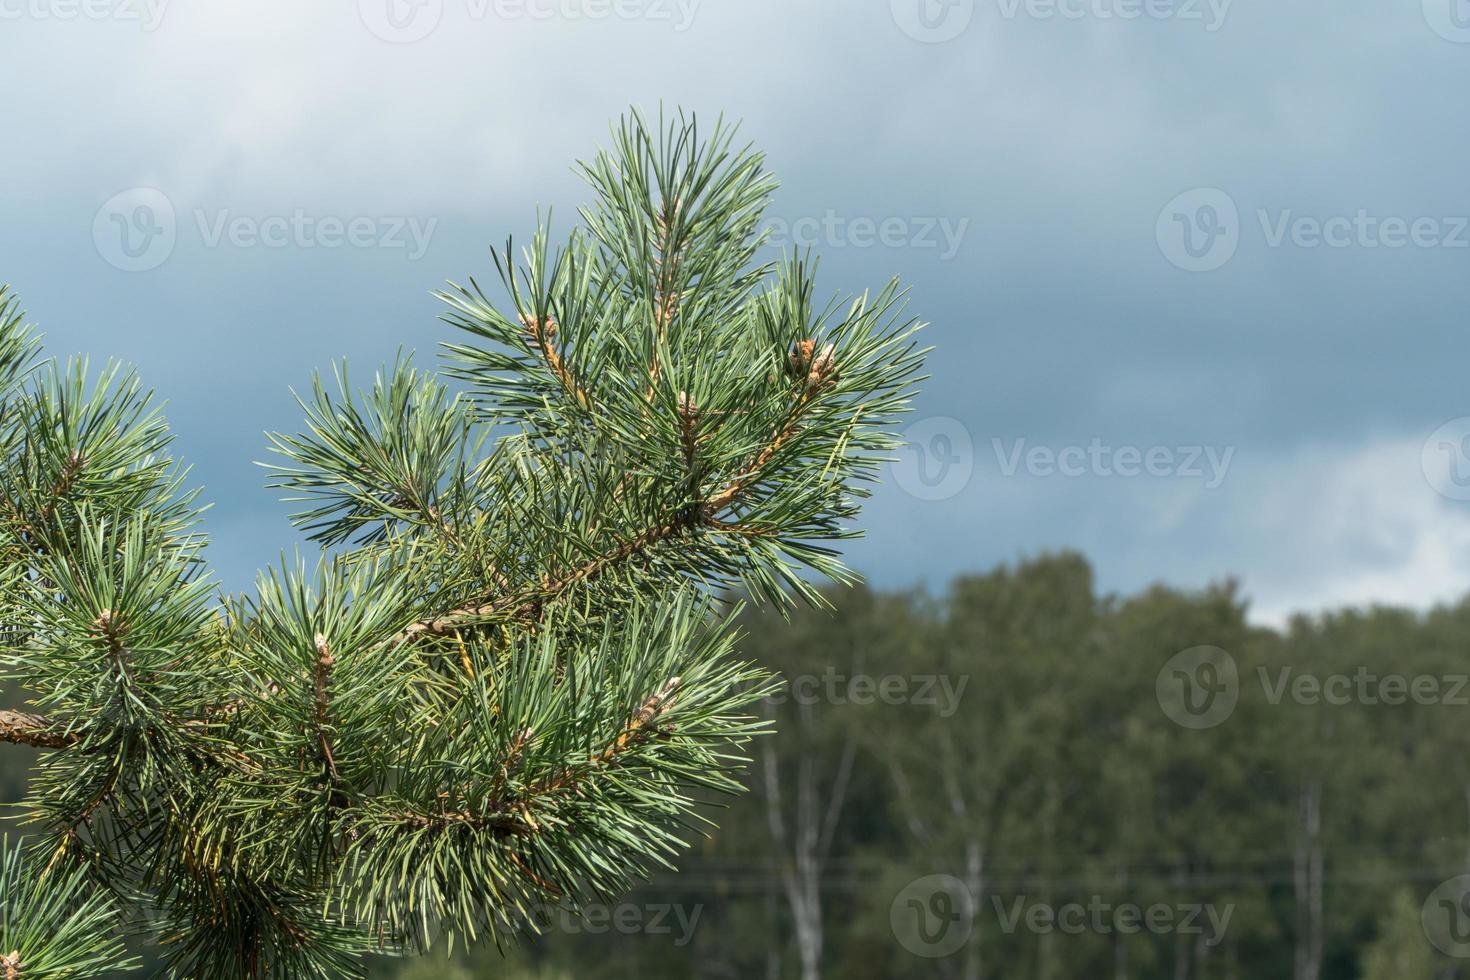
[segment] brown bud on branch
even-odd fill
[[[677,676],[670,679],[653,695],[646,700],[637,714],[630,728],[646,728],[659,717],[673,708],[675,701],[674,695],[683,681]]]
[[[544,339],[548,340],[556,336],[558,327],[555,318],[549,315],[538,320],[530,314],[521,314],[520,321],[527,333],[538,341]]]
[[[699,407],[686,392],[681,391],[678,396],[677,409],[681,419],[688,425],[692,427],[693,423],[698,420]]]
[[[790,375],[803,381],[807,389],[814,390],[836,382],[838,378],[836,368],[834,344],[828,344],[818,349],[814,340],[807,339],[796,342],[789,354]]]

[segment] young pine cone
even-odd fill
[[[557,332],[557,324],[555,319],[549,315],[538,322],[533,316],[523,313],[520,317],[520,321],[527,334],[538,340],[544,339],[549,340],[555,337]]]
[[[698,406],[686,392],[681,391],[678,396],[677,410],[681,418],[686,422],[691,424],[697,421],[699,410]]]
[[[828,344],[817,350],[815,340],[806,339],[797,342],[789,354],[790,372],[794,378],[802,379],[808,387],[813,389],[835,382],[838,377],[835,362],[835,352],[833,344]]]

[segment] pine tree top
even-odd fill
[[[721,121],[708,131],[684,113],[652,122],[633,112],[613,128],[611,146],[580,167],[596,198],[558,247],[544,224],[525,248],[494,251],[494,289],[472,279],[441,294],[460,340],[445,346],[442,372],[419,370],[406,355],[354,389],[344,363],[302,395],[303,431],[273,435],[270,483],[300,505],[293,520],[322,550],[262,573],[251,596],[223,596],[207,572],[198,493],[171,456],[167,423],[132,370],[46,361],[12,294],[0,289],[0,676],[29,699],[24,711],[0,711],[0,741],[40,746],[25,804],[39,832],[0,856],[0,971],[86,977],[129,965],[114,937],[128,930],[154,938],[174,977],[321,977],[355,973],[363,954],[420,951],[434,942],[502,941],[534,928],[536,907],[611,897],[654,868],[671,866],[713,800],[738,791],[743,744],[767,728],[754,711],[773,681],[734,653],[733,590],[762,602],[821,601],[812,579],[854,580],[837,555],[886,456],[924,360],[898,288],[818,307],[809,255],[762,262],[761,219],[775,185],[758,154]]]

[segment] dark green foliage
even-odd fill
[[[777,976],[862,980],[1298,978],[1297,955],[1311,950],[1309,852],[1321,849],[1323,935],[1320,980],[1464,980],[1470,964],[1433,948],[1420,916],[1436,884],[1467,872],[1470,820],[1467,810],[1466,648],[1470,646],[1470,600],[1423,615],[1385,607],[1302,618],[1279,631],[1251,626],[1240,594],[1229,584],[1193,592],[1160,587],[1127,598],[1097,595],[1086,561],[1065,553],[959,579],[939,596],[848,591],[832,596],[837,611],[751,614],[746,647],[792,685],[766,705],[780,732],[758,743],[750,787],[695,859],[615,902],[640,914],[629,929],[571,921],[511,960],[467,959],[458,977],[638,977],[644,980]],[[1190,731],[1169,720],[1155,695],[1155,678],[1173,655],[1203,643],[1227,649],[1239,668],[1240,697],[1233,713],[1214,728]],[[1194,932],[1073,930],[1003,927],[1015,903],[1055,908],[1093,902],[1231,911],[1223,937],[1210,944]],[[892,926],[893,903],[907,884],[934,873],[960,878],[980,901],[967,943],[933,960],[904,947]],[[816,974],[802,970],[800,919],[791,889],[805,785],[819,814],[827,811],[849,742],[857,742],[846,798],[818,875],[822,939]],[[1373,703],[1374,695],[1310,703],[1274,693],[1282,669],[1294,676],[1442,679],[1439,702]],[[947,675],[958,700],[857,703],[848,685],[799,683],[838,676],[900,680]],[[699,917],[693,930],[648,928],[656,911],[674,906]],[[773,834],[767,774],[775,768],[788,840]],[[1315,834],[1301,811],[1314,793],[1320,821]]]

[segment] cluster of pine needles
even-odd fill
[[[406,355],[354,388],[343,364],[300,396],[303,432],[272,435],[271,483],[298,505],[293,521],[321,550],[261,574],[250,596],[225,596],[207,572],[200,496],[170,452],[170,431],[151,394],[128,368],[46,360],[13,295],[0,290],[0,671],[14,710],[0,711],[0,741],[37,747],[26,800],[27,837],[0,853],[0,978],[86,977],[131,966],[129,936],[154,944],[168,976],[210,978],[352,976],[365,956],[516,937],[534,928],[536,908],[608,900],[674,860],[722,796],[739,791],[744,744],[765,730],[758,704],[773,682],[735,652],[735,593],[763,602],[818,601],[814,582],[852,579],[836,553],[888,454],[923,361],[897,288],[819,307],[809,255],[763,262],[762,216],[775,186],[762,161],[723,121],[707,132],[684,114],[649,122],[634,112],[613,129],[610,147],[580,168],[594,194],[578,228],[556,248],[543,224],[524,250],[495,252],[496,301],[474,279],[441,295],[460,340],[445,346],[443,371],[419,370]]]

